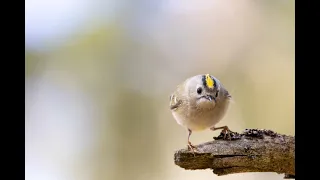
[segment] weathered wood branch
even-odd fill
[[[222,133],[217,137],[213,137],[216,140],[197,145],[197,152],[194,153],[186,148],[177,151],[174,155],[174,160],[175,164],[187,170],[208,169],[213,169],[213,173],[219,176],[229,174],[251,172],[275,172],[281,174],[285,174],[285,178],[295,178],[295,137],[291,136],[278,134],[270,130],[246,129],[242,134],[231,132],[231,140],[223,140],[224,133]]]

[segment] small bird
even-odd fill
[[[182,126],[185,127],[188,132],[188,148],[195,152],[196,148],[190,141],[190,137],[193,131],[202,131],[208,129],[214,131],[219,129],[223,129],[224,139],[225,139],[227,133],[230,139],[230,132],[228,126],[216,127],[215,126],[225,115],[229,106],[229,104],[232,98],[228,91],[224,87],[217,78],[209,74],[201,74],[189,78],[182,83],[178,85],[176,89],[170,96],[170,108],[173,116],[177,123]]]

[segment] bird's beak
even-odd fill
[[[207,100],[208,98],[209,101],[213,101],[213,99],[216,103],[216,99],[212,96],[210,95],[206,95],[208,96],[205,96]]]

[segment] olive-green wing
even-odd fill
[[[182,104],[182,100],[178,99],[176,94],[174,93],[170,95],[170,105],[169,106],[171,110],[175,110]]]
[[[184,90],[184,86],[185,82],[177,86],[177,88],[170,96],[170,109],[172,110],[176,110],[184,103],[183,98]]]

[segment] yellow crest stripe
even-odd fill
[[[206,74],[205,77],[205,79],[207,87],[212,88],[213,88],[214,84],[214,82],[212,78],[211,78],[209,74]]]

